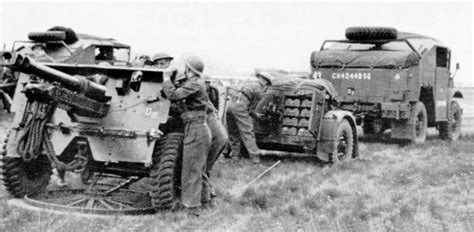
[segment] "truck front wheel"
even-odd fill
[[[461,132],[462,118],[462,113],[461,108],[458,102],[454,100],[452,101],[451,102],[451,106],[448,115],[448,121],[444,122],[440,122],[438,127],[439,131],[439,135],[441,139],[452,141],[456,141],[459,137]]]
[[[423,103],[421,102],[417,102],[417,103],[413,105],[412,112],[412,117],[414,117],[414,120],[413,125],[411,129],[411,142],[416,144],[420,144],[425,142],[427,133],[427,114],[426,109]]]

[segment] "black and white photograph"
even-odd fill
[[[264,1],[216,2],[194,1],[25,1],[2,0],[0,8],[0,231],[92,232],[99,231],[366,231],[370,232],[421,231],[474,231],[474,149],[473,2],[404,2],[350,1],[342,2]]]

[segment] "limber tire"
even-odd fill
[[[178,197],[180,196],[180,185],[181,163],[183,148],[184,133],[169,133],[156,142],[153,158],[153,164],[150,176],[151,176],[151,197],[153,206],[158,210],[167,210],[172,209],[173,205]]]
[[[427,126],[428,128],[427,121],[428,121],[427,116],[426,108],[422,102],[416,102],[412,107],[412,115],[414,118],[415,116],[413,125],[410,132],[411,132],[410,141],[411,142],[416,144],[420,144],[425,142],[427,133]]]
[[[40,42],[55,41],[64,41],[66,38],[66,33],[62,31],[47,31],[45,32],[31,32],[28,34],[28,38],[31,40]]]
[[[348,29],[347,27],[345,34],[347,39],[352,40],[360,41],[365,40],[387,40],[396,39],[397,37],[397,29],[388,27],[349,27]]]
[[[9,193],[15,197],[20,198],[24,197],[26,194],[30,196],[44,192],[51,178],[52,173],[52,169],[49,159],[44,155],[39,155],[36,159],[29,162],[24,162],[22,158],[11,157],[7,157],[6,143],[8,139],[8,134],[5,142],[1,156],[2,161],[1,172],[4,186]]]
[[[336,134],[337,138],[337,139],[334,144],[334,151],[332,155],[331,156],[331,162],[335,163],[336,162],[347,160],[352,158],[353,157],[354,147],[354,140],[353,142],[354,137],[352,128],[349,123],[346,119],[345,120],[344,118],[338,126]]]
[[[452,141],[456,141],[459,137],[461,132],[462,118],[462,113],[461,108],[459,104],[456,100],[452,100],[454,101],[451,101],[451,105],[448,114],[448,121],[439,123],[439,134],[440,138],[445,140]]]

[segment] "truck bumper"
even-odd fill
[[[382,118],[394,119],[396,120],[405,119],[409,119],[410,117],[410,104],[408,103],[394,102],[386,102],[381,104]]]

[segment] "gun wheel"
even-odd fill
[[[180,185],[181,163],[183,148],[184,133],[170,133],[165,135],[162,139],[158,140],[156,144],[154,154],[153,153],[154,162],[151,173],[151,194],[152,205],[159,210],[167,210],[171,209],[178,198],[180,194]]]
[[[24,197],[26,195],[33,195],[44,192],[50,180],[52,172],[52,168],[50,163],[46,156],[40,155],[36,159],[29,162],[24,162],[22,158],[11,157],[7,157],[7,152],[6,145],[8,141],[8,134],[5,142],[3,151],[1,155],[3,164],[1,168],[1,174],[3,178],[3,184],[8,192],[15,197],[20,198]]]

